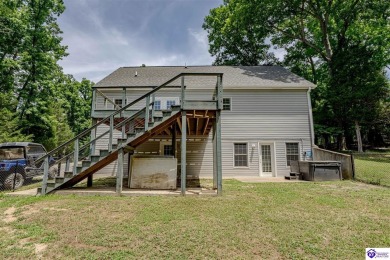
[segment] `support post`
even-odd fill
[[[213,151],[213,189],[216,190],[217,188],[217,155],[216,138],[216,123],[214,120],[213,125],[213,133],[212,137]]]
[[[97,89],[93,88],[92,93],[92,97],[91,112],[92,116],[94,116],[97,104],[96,99],[96,90]]]
[[[70,160],[69,156],[67,157],[66,157],[65,172],[68,172],[70,167]]]
[[[90,157],[90,156],[95,154],[95,148],[96,144],[94,140],[96,137],[96,133],[97,129],[96,127],[91,130],[91,137],[90,137],[92,142],[91,142],[90,146],[90,150],[89,159]],[[92,125],[95,125],[97,123],[97,119],[94,119],[93,117],[92,121]]]
[[[125,105],[126,107],[126,88],[123,88],[122,95],[122,109]],[[126,138],[126,132],[125,134],[126,124],[123,124],[122,129],[122,137],[123,139]],[[122,111],[121,113],[121,117],[124,118],[125,116],[125,111]]]
[[[76,175],[77,175],[77,168],[79,157],[78,159],[79,153],[79,139],[77,138],[74,143],[74,152],[73,169],[73,176]]]
[[[151,118],[151,122],[154,122],[155,110],[155,105],[154,107],[155,99],[155,94],[152,94],[152,103]]]
[[[216,155],[216,163],[217,187],[217,191],[218,195],[222,195],[222,159],[221,138],[221,117],[220,119],[222,108],[223,110],[223,94],[222,79],[222,75],[221,75],[217,77],[217,102],[218,102],[216,114],[215,124],[216,128],[215,129]]]
[[[145,109],[146,107],[145,114],[145,122],[144,126],[145,132],[148,131],[149,115],[150,98],[150,96],[149,94],[146,98],[146,105]]]
[[[175,159],[176,157],[176,120],[174,124],[173,124],[171,132],[172,132],[172,154],[174,157]]]
[[[124,157],[124,152],[123,148],[122,148],[118,150],[117,169],[116,188],[116,193],[117,195],[121,195],[123,186],[123,175]]]
[[[311,143],[311,149],[313,154],[313,148],[315,144],[314,140],[315,136],[314,131],[314,126],[312,112],[312,107],[310,94],[311,90],[310,88],[307,92],[307,100],[309,112],[308,116],[309,118],[310,135]]]
[[[87,187],[92,187],[93,183],[93,175],[89,175],[87,179]]]
[[[114,122],[114,118],[111,114],[110,118],[110,122],[109,137],[109,142],[108,151],[111,152],[112,150],[113,138]]]
[[[181,145],[181,195],[183,195],[184,197],[186,190],[186,144],[187,140],[186,135],[186,111],[182,111],[182,126]]]
[[[215,147],[216,159],[216,163],[217,187],[217,191],[218,195],[222,195],[222,158],[221,139],[221,122],[220,115],[221,111],[217,109],[216,114],[216,119],[215,140],[216,144]]]
[[[48,177],[49,167],[49,157],[46,157],[44,161],[44,173],[42,182],[41,195],[45,195],[46,193]]]
[[[185,108],[184,107],[185,101],[185,84],[184,86],[185,81],[185,77],[183,75],[181,78],[181,109]],[[182,122],[183,124],[186,122]]]

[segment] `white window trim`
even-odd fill
[[[271,145],[271,152],[272,156],[273,156],[271,161],[272,173],[272,177],[276,177],[278,176],[277,171],[276,152],[276,142],[264,141],[260,141],[257,143],[258,149],[258,158],[259,176],[261,177],[265,177],[268,175],[263,175],[262,169],[261,157],[261,145]]]
[[[249,142],[245,141],[236,141],[238,142],[233,142],[232,147],[233,145],[233,168],[236,169],[250,169],[249,158]],[[247,166],[235,166],[235,144],[246,144],[247,146]]]
[[[222,111],[233,111],[232,106],[232,97],[223,97],[223,99],[229,99],[230,101],[230,108],[231,109],[227,110],[222,109]],[[222,107],[223,109],[223,105],[222,103]]]
[[[288,168],[291,166],[288,166],[287,161],[287,143],[297,143],[298,145],[298,160],[301,160],[301,143],[298,141],[286,141],[285,143],[284,141],[284,146],[285,154],[284,159],[285,157],[285,164],[286,168]]]

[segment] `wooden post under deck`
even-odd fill
[[[92,187],[93,183],[93,175],[89,175],[87,179],[87,187]]]
[[[176,122],[175,122],[172,127],[172,131],[171,129],[172,135],[172,154],[174,157],[175,159],[176,157],[176,140],[177,142],[176,133],[176,124],[177,126]]]
[[[186,111],[182,111],[182,126],[181,145],[181,195],[183,195],[184,197],[186,190],[186,144],[187,140],[186,135],[187,135],[186,128]]]
[[[216,164],[217,186],[217,191],[218,195],[222,195],[222,158],[221,137],[221,112],[223,108],[223,93],[222,80],[222,76],[220,75],[217,79],[217,108],[215,122],[215,136],[216,146],[215,144],[216,152],[216,160],[214,163]]]
[[[116,185],[116,193],[117,195],[121,195],[123,186],[123,175],[124,157],[124,152],[123,148],[122,148],[118,150],[117,168]]]

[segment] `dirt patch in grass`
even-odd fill
[[[6,223],[14,222],[17,218],[14,215],[14,214],[16,210],[16,208],[15,207],[11,207],[9,208],[4,212],[4,216],[3,221]]]

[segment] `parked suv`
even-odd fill
[[[3,186],[2,189],[16,189],[22,186],[25,181],[39,175],[43,175],[43,162],[39,162],[36,166],[35,161],[47,153],[43,145],[29,142],[12,142],[8,143],[0,143],[0,186]],[[49,161],[50,168],[49,171],[49,177],[54,177],[57,173],[57,169],[54,165],[54,159],[50,156]]]

